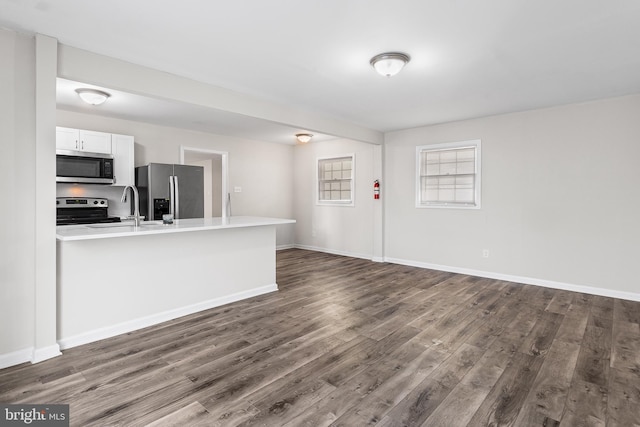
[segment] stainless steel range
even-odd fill
[[[57,225],[64,225],[85,224],[121,222],[119,217],[108,216],[108,200],[104,198],[76,198],[60,197],[56,198],[57,218]]]

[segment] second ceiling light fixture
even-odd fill
[[[409,55],[398,52],[388,52],[386,53],[382,53],[375,56],[370,60],[370,65],[380,74],[387,77],[393,76],[400,72],[403,68],[411,59]]]

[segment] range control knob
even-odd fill
[[[100,204],[104,205],[105,203],[105,201],[103,200],[99,202],[101,203]]]
[[[93,204],[98,204],[98,201],[96,200],[94,200]]]

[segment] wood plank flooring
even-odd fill
[[[27,364],[0,370],[0,403],[70,403],[71,426],[351,426],[640,426],[640,303],[461,275],[293,249],[277,253],[277,279],[280,291],[195,314],[153,327],[64,351],[63,356],[34,365]]]

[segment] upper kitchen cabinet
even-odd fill
[[[114,158],[114,182],[113,186],[120,186],[135,185],[134,157],[134,137],[129,135],[111,134],[111,152]]]
[[[102,132],[60,127],[56,127],[56,149],[63,150],[71,150],[110,154],[112,149],[111,134]]]

